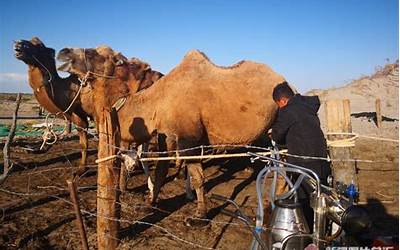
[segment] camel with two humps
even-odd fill
[[[272,98],[273,87],[286,80],[266,65],[249,61],[243,61],[230,67],[220,67],[215,65],[201,52],[195,50],[189,52],[180,64],[169,73],[149,87],[137,93],[127,96],[126,102],[117,113],[119,122],[122,141],[134,142],[138,145],[148,142],[156,131],[159,151],[166,151],[161,157],[169,153],[184,150],[180,155],[191,155],[200,153],[198,149],[186,150],[201,145],[249,145],[265,134],[270,127],[276,115],[277,107]],[[85,63],[97,65],[104,65],[103,71],[96,72],[102,76],[94,76],[90,83],[93,89],[100,88],[114,88],[114,86],[125,86],[120,82],[129,81],[129,75],[123,74],[122,65],[111,64],[112,58],[105,58],[98,54],[97,56],[87,59]],[[197,209],[195,215],[199,220],[190,220],[191,225],[203,224],[207,214],[207,209],[204,191],[204,175],[200,160],[185,161],[197,196]],[[78,75],[83,76],[87,74],[86,68],[82,66],[83,50],[66,48],[60,52],[57,58],[65,63]],[[149,200],[154,206],[168,171],[168,161],[158,161],[153,176],[155,186],[150,195]],[[105,98],[105,103],[111,103],[108,96],[98,96],[95,98]]]

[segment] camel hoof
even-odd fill
[[[185,225],[189,227],[202,228],[209,226],[209,220],[208,220],[204,218],[187,218],[185,221]]]

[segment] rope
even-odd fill
[[[72,107],[75,102],[80,94],[84,86],[86,86],[89,76],[92,75],[112,79],[116,77],[108,76],[104,75],[93,72],[89,70],[86,57],[86,51],[87,50],[83,49],[84,58],[86,70],[87,71],[83,79],[77,78],[80,82],[79,88],[77,92],[67,108],[63,112],[58,112],[54,115],[57,116],[63,114],[65,121],[69,121],[65,115]],[[49,126],[47,121],[50,114],[46,115],[46,131],[42,134],[43,142],[40,148],[41,150],[46,144],[51,145],[57,142],[57,134],[53,131],[52,126]],[[38,59],[33,55],[33,57],[47,72],[49,76],[49,80],[48,81],[50,85],[53,99],[54,97],[54,90],[52,85],[52,81],[53,77],[49,69]],[[119,99],[113,106],[117,105],[116,108],[118,110],[123,106],[126,100],[126,97]],[[47,141],[54,137],[54,141],[50,142]],[[63,130],[61,134],[66,130],[66,123]]]
[[[363,135],[359,135],[359,137],[361,137],[371,139],[384,141],[393,142],[399,143],[399,140],[387,138],[382,138],[370,136]]]
[[[333,140],[326,139],[328,147],[354,147],[355,145],[355,141],[358,136],[357,134],[349,133],[327,133],[327,136],[332,135],[342,135],[351,136],[350,138],[346,138]]]
[[[53,78],[51,73],[47,67],[42,63],[33,55],[31,56],[46,70],[49,76],[49,78],[48,82],[49,82],[52,94],[53,99],[54,97],[54,92],[52,84],[52,82],[51,82]],[[42,86],[44,86],[43,84]]]
[[[257,146],[245,145],[220,144],[222,145],[203,145],[185,149],[179,150],[162,151],[148,152],[142,152],[143,155],[158,154],[165,154],[178,153],[201,149],[211,150],[227,148],[238,148],[257,149],[266,151],[270,150],[268,148],[258,147]],[[284,155],[303,159],[307,159],[324,160],[330,162],[340,161],[359,162],[373,163],[378,161],[369,160],[357,159],[331,159],[328,157],[322,157],[304,156],[300,155],[290,154],[286,152],[280,152]],[[98,141],[98,133],[88,128],[84,128],[77,125],[75,126],[85,131],[92,136]],[[389,138],[382,138],[374,137],[370,136],[358,135],[358,137],[362,137],[379,140],[385,141],[389,141],[398,142],[398,140],[394,140]],[[357,135],[354,133],[327,133],[327,135]],[[150,159],[155,160],[157,158],[148,158],[144,157],[141,161],[150,161]],[[125,152],[135,153],[135,150],[128,150],[124,149]],[[122,148],[109,144],[109,146],[122,150]],[[390,161],[379,161],[379,163],[393,163]],[[105,161],[116,158],[117,157],[112,155],[110,159],[105,159]],[[102,159],[98,159],[97,161],[102,161]],[[179,157],[174,159],[180,159]]]
[[[68,112],[73,105],[80,94],[83,87],[86,86],[86,82],[88,78],[89,74],[87,73],[84,77],[83,79],[78,78],[79,82],[80,80],[80,85],[78,90],[75,96],[68,107],[67,108],[67,109],[62,112],[64,114]],[[57,115],[59,112],[56,114]]]
[[[42,150],[45,144],[50,145],[51,145],[57,142],[57,134],[53,131],[53,126],[49,124],[48,120],[49,118],[52,114],[48,114],[46,117],[46,129],[43,134],[42,136],[43,140],[43,142],[40,148]],[[80,80],[80,85],[78,90],[73,99],[69,105],[64,111],[55,113],[55,116],[62,114],[64,118],[64,120],[68,120],[65,115],[71,108],[79,96],[82,89],[86,84],[86,82],[89,76],[90,72],[87,72],[85,76],[82,80],[78,78],[79,82]],[[35,60],[46,70],[49,76],[49,80],[48,81],[50,85],[53,99],[54,97],[54,92],[52,84],[52,81],[53,77],[49,69],[38,59],[33,55],[32,55]],[[54,137],[54,141],[48,142],[52,137]],[[63,133],[66,129],[66,123],[62,132]]]
[[[43,142],[41,145],[40,150],[43,150],[43,148],[46,144],[48,145],[52,145],[56,143],[58,138],[57,137],[56,133],[51,129],[47,129],[49,128],[47,127],[42,136]],[[49,142],[53,137],[54,137],[53,141]]]
[[[164,154],[179,153],[201,149],[205,148],[209,150],[228,148],[238,148],[255,149],[267,151],[269,150],[268,148],[246,145],[220,144],[222,145],[203,145],[185,149],[177,150],[162,151],[148,152],[142,152],[143,155],[158,154]],[[284,155],[303,159],[307,159],[324,160],[330,162],[342,161],[357,162],[362,162],[371,163],[376,161],[357,159],[332,159],[328,157],[321,157],[307,156],[291,154],[287,153],[287,151],[280,151],[282,155]],[[327,135],[349,135],[358,136],[353,139],[354,141],[358,137],[363,137],[380,140],[387,141],[391,141],[398,142],[398,140],[394,140],[387,138],[380,138],[355,134],[356,133],[327,133]],[[140,160],[144,162],[146,161],[161,160],[157,157],[153,157],[151,158],[145,157]],[[98,140],[97,133],[90,132],[87,128],[81,128],[84,130]],[[103,160],[105,161],[116,158],[116,156],[110,156],[110,159],[105,159],[108,157],[101,159],[97,159],[96,162],[98,161],[102,162]],[[168,158],[161,158],[161,159],[166,160],[172,160],[183,159],[179,157],[170,157]],[[107,145],[121,150],[121,148],[114,145]],[[133,150],[128,150],[124,149],[125,152],[136,152]],[[198,156],[191,156],[195,159],[199,159]],[[207,155],[202,159],[207,159],[208,157]]]
[[[227,158],[246,157],[251,157],[246,153],[238,153],[234,154],[228,154],[206,155],[199,155],[183,156],[175,155],[177,156],[159,157],[139,158],[138,160],[142,162],[152,161],[156,161],[177,160],[192,160],[213,159]],[[112,155],[102,158],[97,159],[96,158],[95,163],[100,163],[118,158],[126,159],[132,156],[128,155],[123,155],[123,157],[120,155]],[[271,152],[257,152],[257,154],[264,155],[271,155]],[[282,150],[279,152],[287,152],[287,150]]]
[[[327,137],[329,135],[343,135],[359,137],[371,139],[376,140],[386,141],[393,142],[399,142],[399,140],[389,138],[377,137],[366,135],[361,135],[357,133],[353,133],[339,132],[330,132],[326,133]]]

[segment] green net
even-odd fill
[[[40,136],[44,133],[45,127],[42,127],[36,128],[30,125],[17,125],[16,128],[15,135],[18,136],[22,136],[35,137]],[[6,137],[9,135],[10,129],[10,125],[0,124],[0,137]],[[60,132],[64,130],[64,125],[56,125],[52,127],[55,132]],[[75,126],[73,124],[72,129],[75,129]]]

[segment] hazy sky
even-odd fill
[[[167,73],[180,62],[186,52],[195,48],[205,52],[214,63],[221,65],[230,65],[242,59],[246,59],[268,64],[302,92],[315,88],[324,88],[341,85],[355,78],[373,73],[376,66],[384,65],[387,58],[391,61],[398,59],[399,27],[399,8],[397,0],[340,0],[292,1],[286,0],[268,1],[247,1],[223,0],[207,1],[203,0],[161,1],[87,1],[35,0],[23,1],[1,0],[0,8],[0,92],[32,92],[27,82],[27,66],[14,58],[12,48],[13,40],[26,39],[37,36],[49,47],[59,50],[64,47],[95,47],[101,44],[106,44],[128,57],[137,57],[151,64],[154,69]]]

